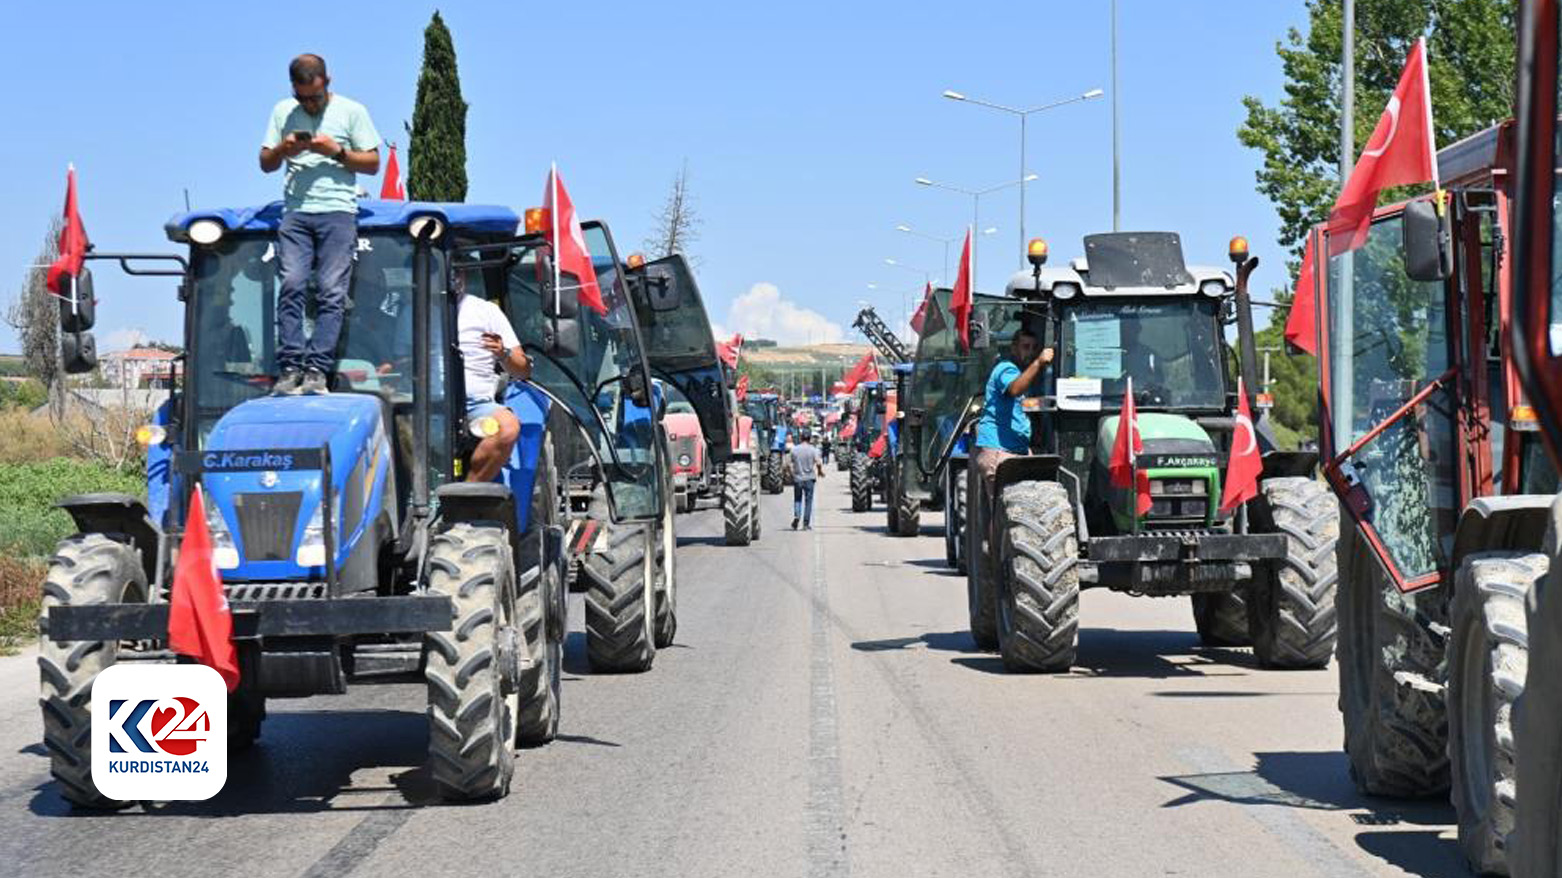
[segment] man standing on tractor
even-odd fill
[[[1054,354],[1052,348],[1040,349],[1040,339],[1029,329],[1021,328],[1013,337],[1008,358],[999,360],[989,375],[985,387],[985,404],[978,424],[976,462],[989,492],[994,483],[998,467],[1003,460],[1013,456],[1027,454],[1030,449],[1030,422],[1019,401],[1036,381],[1045,365],[1052,361]]]
[[[798,434],[796,442],[790,450],[787,461],[792,472],[794,491],[794,517],[791,523],[791,529],[796,530],[801,520],[803,530],[811,530],[811,519],[816,480],[825,474],[819,450],[811,444],[809,432],[804,430]]]
[[[327,376],[334,368],[337,343],[344,317],[357,239],[357,172],[371,175],[379,173],[379,135],[363,105],[330,92],[325,63],[318,55],[302,54],[288,65],[294,95],[273,108],[259,158],[261,171],[271,173],[286,163],[283,217],[277,235],[277,253],[280,260],[281,284],[277,305],[279,377],[272,389],[275,394],[321,393],[328,390]],[[312,275],[316,282],[316,313],[312,338],[304,337],[305,300]]]
[[[472,482],[491,481],[508,460],[519,436],[520,424],[514,412],[496,400],[506,384],[505,376],[519,380],[529,380],[533,368],[523,350],[511,323],[501,309],[492,302],[468,293],[465,273],[456,273],[453,278],[453,292],[457,299],[457,338],[463,361],[467,416],[473,423],[491,417],[496,423],[492,432],[480,429],[481,439],[472,456],[466,480]]]

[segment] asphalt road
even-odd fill
[[[1355,793],[1345,773],[1334,673],[1258,671],[1247,651],[1199,648],[1186,601],[1086,593],[1079,667],[1067,676],[1006,676],[995,656],[976,652],[966,632],[963,579],[942,567],[940,517],[926,514],[919,539],[885,536],[883,512],[851,514],[843,474],[832,473],[821,487],[815,531],[788,532],[789,495],[765,498],[763,540],[744,549],[721,546],[719,512],[707,508],[681,519],[679,640],[645,676],[590,676],[580,633],[569,637],[561,739],[520,756],[514,792],[499,803],[459,807],[435,803],[423,768],[426,734],[421,686],[359,687],[342,697],[274,703],[258,749],[238,758],[223,794],[208,802],[139,807],[111,815],[73,814],[53,789],[40,739],[36,671],[31,653],[0,661],[0,875],[218,875],[847,876],[1224,876],[1465,875],[1445,804],[1366,800]]]

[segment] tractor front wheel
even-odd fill
[[[855,454],[851,464],[850,479],[851,507],[853,512],[863,512],[871,510],[872,502],[872,486],[870,472],[870,460],[865,454]]]
[[[949,464],[951,474],[944,494],[945,535],[946,563],[960,572],[966,572],[964,545],[964,532],[966,513],[966,486],[967,472],[963,467],[956,469],[957,463],[952,460]]]
[[[891,494],[888,505],[893,511],[890,527],[893,536],[917,536],[920,532],[920,501],[907,494],[903,467],[911,465],[898,459],[886,459],[885,466],[890,467]]]
[[[1248,595],[1249,624],[1255,656],[1265,667],[1293,669],[1325,668],[1333,654],[1338,632],[1335,593],[1338,580],[1336,551],[1339,529],[1336,500],[1324,485],[1309,477],[1285,477],[1264,480],[1254,517],[1258,531],[1285,536],[1286,556],[1263,567]]]
[[[1073,663],[1077,650],[1079,586],[1077,538],[1072,504],[1066,490],[1058,483],[1022,481],[1004,486],[994,528],[999,547],[997,627],[1000,652],[1007,670],[1022,672],[1065,672]]]
[[[585,601],[587,655],[592,670],[600,672],[643,672],[650,669],[655,658],[654,619],[654,599],[657,545],[652,529],[645,524],[635,523],[616,524],[609,522],[603,525],[605,547],[588,555],[581,574],[589,582]]]
[[[783,488],[783,471],[784,465],[782,451],[771,451],[768,456],[767,462],[762,475],[762,486],[765,493],[770,494],[780,494]]]
[[[748,461],[732,461],[727,464],[723,476],[723,488],[721,498],[724,522],[724,543],[729,546],[739,546],[748,545],[753,537],[753,520],[757,519],[751,465]]]

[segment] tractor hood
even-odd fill
[[[1162,526],[1205,526],[1213,523],[1215,517],[1212,499],[1219,496],[1219,458],[1215,444],[1204,429],[1186,416],[1149,412],[1137,416],[1143,449],[1137,460],[1138,469],[1150,479],[1152,508],[1144,519]],[[1099,425],[1095,459],[1102,469],[1108,466],[1117,435],[1120,418],[1115,415],[1103,419]],[[1133,492],[1113,487],[1107,492],[1112,516],[1119,529],[1128,530],[1132,526]]]
[[[324,581],[325,569],[321,511],[324,463],[329,461],[337,562],[339,566],[385,501],[391,485],[391,456],[379,397],[347,393],[297,397],[269,397],[247,401],[231,409],[217,423],[202,448],[201,463],[206,493],[222,520],[210,522],[224,580],[279,581],[289,580]]]

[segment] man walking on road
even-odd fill
[[[799,433],[797,442],[789,452],[788,463],[793,473],[794,495],[794,517],[791,523],[791,529],[796,530],[801,519],[803,530],[811,530],[811,519],[816,479],[824,477],[824,470],[819,450],[811,444],[809,433],[805,430]]]
[[[1030,446],[1030,421],[1019,401],[1036,381],[1043,367],[1054,359],[1052,348],[1041,349],[1038,337],[1028,329],[1021,328],[1011,342],[1009,358],[1000,360],[991,372],[985,386],[985,403],[978,425],[976,462],[987,490],[991,492],[999,464],[1006,458],[1028,453]]]
[[[273,388],[273,394],[321,393],[327,391],[327,375],[334,370],[336,347],[345,313],[357,237],[357,173],[374,175],[379,172],[379,135],[363,105],[331,92],[325,62],[317,55],[303,54],[288,65],[293,94],[273,108],[259,158],[261,170],[269,174],[286,164],[283,217],[277,236],[282,280],[277,307],[279,377]],[[316,314],[312,338],[305,339],[303,321],[310,277],[316,281]]]

